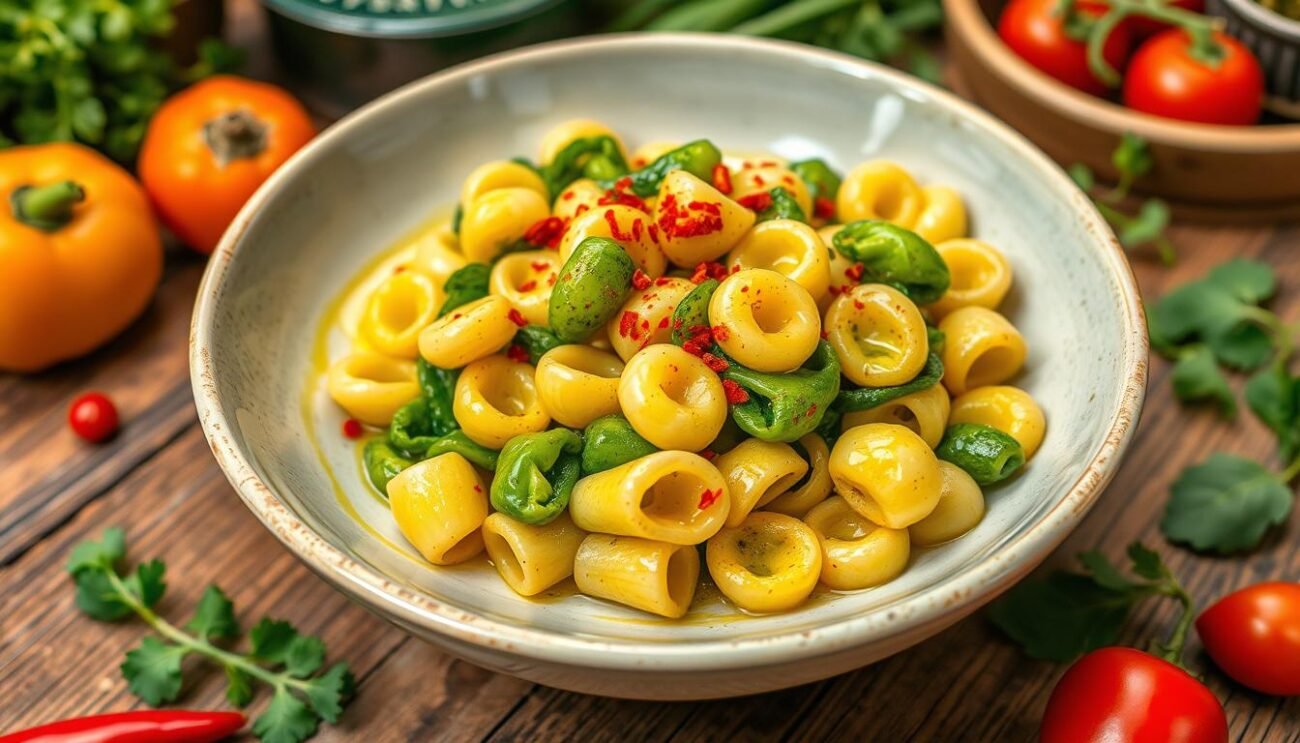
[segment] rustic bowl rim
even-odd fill
[[[1254,0],[1222,0],[1225,4],[1231,7],[1234,11],[1257,27],[1263,27],[1274,33],[1285,36],[1291,43],[1300,43],[1300,20],[1293,19],[1262,6]]]
[[[988,601],[1038,565],[1081,521],[1115,473],[1137,425],[1146,387],[1148,347],[1145,319],[1135,278],[1119,243],[1089,200],[1056,165],[1022,136],[969,102],[900,72],[851,57],[789,42],[720,35],[663,33],[610,35],[549,43],[523,48],[454,67],[396,90],[340,120],[290,159],[258,190],[235,219],[212,256],[200,287],[192,321],[190,349],[191,379],[201,426],[217,461],[246,505],[282,543],[343,592],[403,627],[430,631],[450,640],[535,660],[571,666],[636,671],[695,671],[737,669],[798,661],[906,635],[910,629],[945,625],[944,617],[962,616]],[[599,639],[544,631],[471,613],[386,577],[332,545],[299,518],[259,476],[244,453],[236,424],[224,414],[209,351],[219,296],[238,247],[255,214],[297,172],[367,125],[371,116],[400,101],[431,95],[441,88],[460,85],[477,74],[528,65],[540,59],[632,48],[654,51],[668,49],[683,54],[702,49],[770,54],[811,70],[825,69],[881,80],[910,95],[929,100],[996,138],[1073,202],[1116,282],[1126,332],[1122,342],[1118,383],[1124,385],[1109,428],[1099,450],[1060,502],[1003,547],[997,560],[989,560],[893,604],[879,627],[868,614],[802,631],[789,631],[757,637],[680,643]]]
[[[974,54],[985,60],[997,73],[1038,105],[1070,119],[1089,122],[1091,127],[1113,132],[1116,136],[1130,131],[1155,144],[1166,144],[1190,150],[1236,154],[1269,154],[1280,150],[1300,150],[1300,123],[1288,123],[1237,127],[1178,121],[1136,111],[1072,88],[1043,73],[1022,59],[1003,43],[976,0],[942,0],[949,33],[959,34]]]

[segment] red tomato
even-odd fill
[[[1202,613],[1195,623],[1208,654],[1227,675],[1245,686],[1267,694],[1286,696],[1300,696],[1300,583],[1269,582],[1248,587],[1227,595]]]
[[[1220,32],[1214,32],[1213,38],[1222,50],[1222,57],[1216,62],[1201,61],[1193,56],[1191,37],[1182,30],[1172,29],[1158,34],[1140,46],[1130,61],[1123,85],[1123,101],[1129,108],[1160,116],[1188,121],[1226,125],[1251,125],[1259,119],[1264,91],[1264,76],[1259,63],[1250,50],[1238,41]]]
[[[1143,39],[1161,31],[1170,28],[1169,24],[1155,19],[1138,16],[1132,16],[1127,21],[1135,35],[1139,39]],[[1165,0],[1165,5],[1196,13],[1204,13],[1204,0]]]
[[[1040,743],[1226,743],[1228,736],[1227,720],[1220,703],[1204,685],[1175,665],[1132,648],[1108,647],[1089,653],[1072,665],[1053,689],[1040,730]]]
[[[1097,95],[1106,95],[1109,87],[1092,73],[1087,62],[1086,43],[1067,35],[1059,10],[1060,0],[1011,0],[1004,9],[998,24],[998,33],[1009,48],[1034,67],[1074,88]],[[1108,37],[1103,48],[1103,57],[1118,71],[1122,70],[1132,44],[1131,32],[1127,24],[1121,23]],[[1104,11],[1104,6],[1096,3],[1078,3],[1078,12],[1092,16],[1100,16]]]
[[[103,394],[96,392],[88,392],[74,399],[69,409],[68,420],[70,426],[76,435],[85,440],[94,443],[102,442],[113,436],[119,425],[118,413],[112,402]]]

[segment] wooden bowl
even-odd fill
[[[1023,133],[1061,164],[1083,163],[1103,178],[1115,179],[1116,173],[1109,157],[1125,131],[1139,135],[1149,143],[1155,167],[1138,185],[1136,190],[1168,199],[1179,216],[1216,221],[1245,222],[1300,218],[1300,124],[1230,127],[1181,122],[1147,115],[1070,88],[1032,67],[1013,53],[998,37],[990,19],[996,18],[1003,0],[943,0],[947,20],[946,32],[955,87]]]

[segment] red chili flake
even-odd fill
[[[699,456],[709,461],[713,461],[717,457],[717,453],[710,449],[706,449],[699,452]]]
[[[715,207],[720,212],[720,207],[713,203],[693,201],[683,209],[678,205],[674,194],[666,194],[660,201],[660,214],[658,225],[667,238],[689,238],[721,231],[723,224],[720,213],[715,213]]]
[[[860,282],[865,270],[864,264],[857,262],[844,269],[845,276],[854,282]]]
[[[726,341],[729,337],[729,330],[723,325],[716,325],[711,328],[711,333],[714,338],[719,341]]]
[[[703,346],[696,339],[691,339],[684,342],[682,345],[683,350],[695,356],[702,356],[705,351]]]
[[[670,321],[670,317],[666,315],[660,320],[657,326],[657,329],[665,329],[669,327]]]
[[[722,383],[727,402],[731,404],[739,404],[749,401],[749,396],[746,390],[734,381],[730,380],[723,380]]]
[[[718,501],[722,495],[723,491],[720,487],[719,489],[705,489],[701,494],[698,509],[703,510],[708,508]]]
[[[354,418],[347,418],[342,425],[342,433],[346,438],[355,440],[359,438],[363,435],[364,431],[362,424]]]
[[[794,186],[794,181],[792,176],[788,175],[783,175],[781,179],[782,183],[787,185]]]
[[[604,214],[604,218],[608,225],[612,236],[615,240],[626,241],[632,240],[632,235],[627,233],[622,232],[621,228],[618,222],[616,214],[610,209],[607,209]]]
[[[659,228],[653,223],[648,225],[647,232],[653,242],[657,245],[659,244]]]
[[[673,283],[672,277],[662,276],[654,280],[654,284],[657,286],[664,286],[669,285]]]
[[[811,417],[815,415],[819,407],[813,402],[805,413],[806,416]]]
[[[475,484],[473,489],[477,492],[481,493],[482,489],[481,485]]]
[[[772,206],[772,199],[769,193],[760,191],[745,196],[739,199],[738,203],[742,206],[756,212],[761,212]]]
[[[765,180],[761,175],[756,173],[752,175],[752,180],[755,185],[761,186],[765,185]]]
[[[586,203],[581,203],[575,210],[574,215],[575,217],[584,213],[590,210],[590,204]]]
[[[554,286],[557,280],[557,273],[551,273],[548,278],[547,281],[548,286]]]
[[[720,374],[729,368],[729,364],[726,360],[716,356],[708,352],[704,352],[701,357],[702,361],[713,371]]]
[[[648,213],[649,209],[648,205],[640,198],[632,194],[612,190],[608,190],[596,203],[601,206],[618,205],[627,206]]]
[[[830,219],[834,217],[835,211],[835,204],[830,198],[823,196],[819,196],[814,199],[814,215],[819,218]]]
[[[523,327],[529,324],[527,319],[515,308],[511,308],[508,314],[508,318],[515,324],[520,327]]]
[[[529,352],[522,346],[517,344],[512,344],[507,351],[507,357],[512,360],[521,363],[528,363],[530,360]]]
[[[629,337],[629,334],[633,339],[637,339],[636,330],[636,324],[639,318],[637,313],[629,310],[624,312],[620,319],[619,328],[619,334],[623,337]]]
[[[551,268],[552,264],[546,261],[535,261],[530,263],[530,267],[536,272],[542,272]]]
[[[712,171],[712,181],[715,188],[723,194],[731,194],[733,189],[731,179],[731,173],[725,164],[720,163],[715,165]]]
[[[395,267],[393,273],[398,274],[403,273],[406,269],[406,265],[400,265]]]
[[[721,214],[720,204],[716,202],[708,202],[695,200],[688,203],[688,209],[699,211],[703,211],[710,214],[717,215]]]
[[[740,291],[743,293],[747,293],[750,288],[747,284],[746,286],[741,287]]]
[[[761,167],[767,168],[774,167],[779,167],[780,164],[778,162],[770,160],[759,161],[758,166]]]
[[[860,310],[864,309],[865,305],[862,301],[858,300],[854,300],[854,308]]]
[[[559,217],[551,216],[536,222],[526,230],[523,236],[524,240],[536,246],[543,247],[557,248],[562,238],[566,228],[565,221]]]
[[[456,320],[461,319],[462,315],[460,312],[456,312],[451,315],[451,320]]]
[[[648,275],[643,272],[640,268],[635,269],[635,270],[631,280],[633,288],[638,291],[644,290],[650,286],[652,281]]]
[[[633,168],[638,169],[644,168],[648,164],[646,158],[638,156],[638,157],[633,158],[632,164]]]
[[[519,291],[524,292],[529,292],[534,290],[537,286],[537,282],[534,280],[530,280],[518,286]]]
[[[614,183],[614,188],[621,191],[624,191],[632,187],[632,180],[630,176],[624,176]]]
[[[634,220],[632,232],[633,239],[638,242],[641,240],[644,226],[643,221],[639,218]]]
[[[561,199],[565,201],[571,200],[577,195],[572,191],[567,191],[562,194]]]

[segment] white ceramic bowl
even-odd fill
[[[1127,261],[1104,222],[1059,169],[1021,137],[967,103],[914,79],[879,66],[793,44],[705,35],[605,36],[530,48],[449,70],[387,96],[334,125],[270,179],[238,217],[210,262],[194,317],[191,366],[198,411],[216,458],[247,505],[280,540],[339,589],[387,619],[469,661],[544,684],[605,695],[666,699],[731,696],[797,685],[859,667],[920,642],[975,610],[1039,563],[1085,515],[1115,471],[1136,423],[1144,392],[1147,352],[1143,313]],[[438,208],[453,203],[463,177],[479,162],[533,152],[549,126],[571,117],[599,117],[633,142],[707,137],[730,151],[771,151],[790,158],[822,156],[841,169],[876,156],[901,161],[924,181],[956,186],[968,202],[975,234],[1004,249],[1017,277],[1006,310],[1029,340],[1030,361],[1018,383],[1029,389],[1048,413],[1047,440],[1022,476],[989,493],[989,514],[974,532],[953,543],[917,554],[903,577],[875,590],[823,598],[788,614],[749,617],[709,604],[676,624],[577,596],[541,603],[517,598],[488,567],[434,568],[412,556],[359,477],[354,455],[310,384],[312,337],[327,304],[368,260]],[[304,423],[304,408],[322,432],[316,443]],[[344,503],[363,511],[368,529],[347,513]]]

